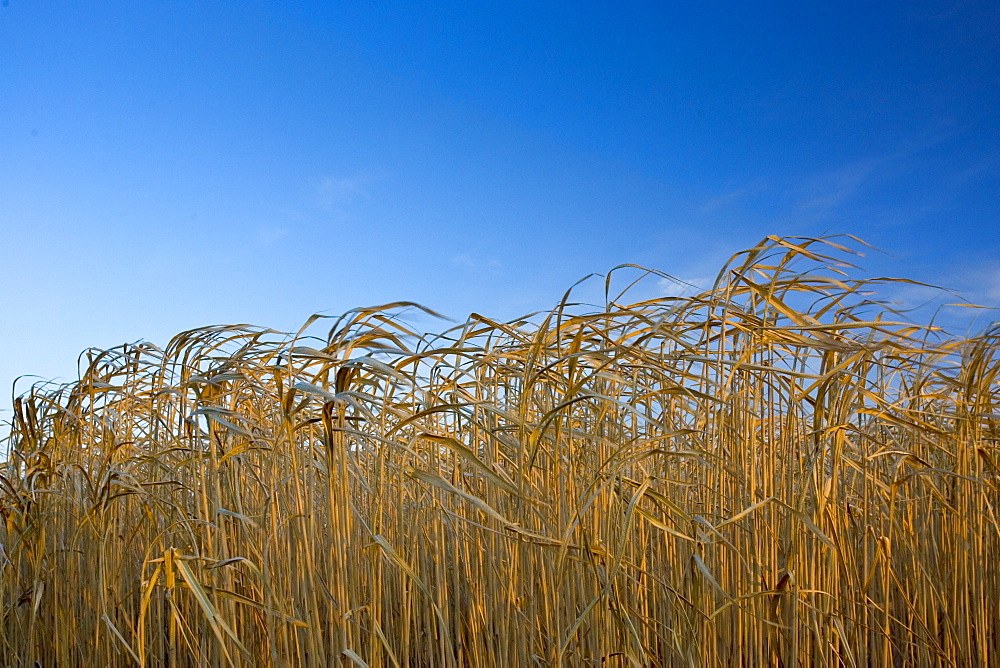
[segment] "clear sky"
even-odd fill
[[[655,267],[695,282],[714,276],[725,258],[767,236],[853,232],[886,251],[861,260],[865,272],[909,277],[953,287],[971,301],[1000,306],[1000,5],[995,2],[491,2],[121,1],[1,0],[0,34],[0,420],[9,418],[10,384],[20,374],[74,379],[80,351],[145,339],[163,346],[174,333],[200,325],[247,322],[288,331],[319,310],[337,314],[357,306],[412,299],[461,320],[472,310],[504,319],[551,306],[575,280],[625,261]]]

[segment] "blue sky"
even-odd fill
[[[1000,5],[994,2],[748,3],[436,2],[90,2],[3,0],[0,15],[0,293],[4,308],[0,339],[0,411],[9,408],[10,383],[18,374],[73,378],[80,351],[144,339],[163,345],[177,332],[200,325],[245,322],[292,330],[311,314],[399,300],[417,301],[461,320],[472,310],[503,319],[551,306],[576,279],[628,261],[695,281],[711,277],[729,256],[768,235],[856,234],[886,251],[860,260],[864,272],[908,277],[950,286],[972,301],[1000,307]]]

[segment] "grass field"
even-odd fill
[[[504,324],[479,315],[437,336],[416,335],[400,316],[407,304],[351,311],[338,319],[314,318],[294,337],[247,326],[205,328],[179,334],[164,348],[143,344],[87,353],[79,382],[36,389],[17,400],[0,481],[0,587],[3,619],[0,656],[7,665],[80,666],[352,665],[387,666],[992,665],[1000,662],[1000,327],[968,339],[910,323],[876,300],[888,281],[854,281],[834,240],[770,239],[732,259],[712,289],[689,298],[667,297],[637,302],[611,292],[599,308],[572,304],[572,292],[550,312]]]

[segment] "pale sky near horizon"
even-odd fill
[[[885,250],[859,260],[864,274],[901,276],[952,287],[971,302],[1000,307],[1000,4],[993,2],[704,3],[484,2],[89,2],[1,0],[0,28],[0,422],[9,418],[11,382],[23,374],[74,379],[79,352],[144,339],[163,346],[176,332],[202,325],[247,322],[288,331],[313,314],[400,300],[417,301],[461,321],[473,310],[504,320],[552,306],[576,279],[626,262],[653,267],[695,282],[713,277],[727,258],[769,234],[810,236],[850,232]]]

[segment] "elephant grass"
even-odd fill
[[[962,338],[911,322],[874,298],[894,280],[853,280],[839,240],[770,238],[731,259],[712,288],[694,296],[632,300],[611,290],[623,274],[654,282],[665,275],[623,266],[608,274],[600,307],[572,303],[572,291],[549,312],[501,323],[474,313],[466,322],[431,337],[406,325],[407,302],[354,310],[336,319],[314,316],[294,336],[249,326],[211,327],[180,333],[164,348],[145,343],[85,352],[79,381],[61,386],[38,386],[17,399],[0,471],[0,654],[4,664],[140,666],[417,666],[990,665],[1000,662],[1000,445],[1000,327]]]

